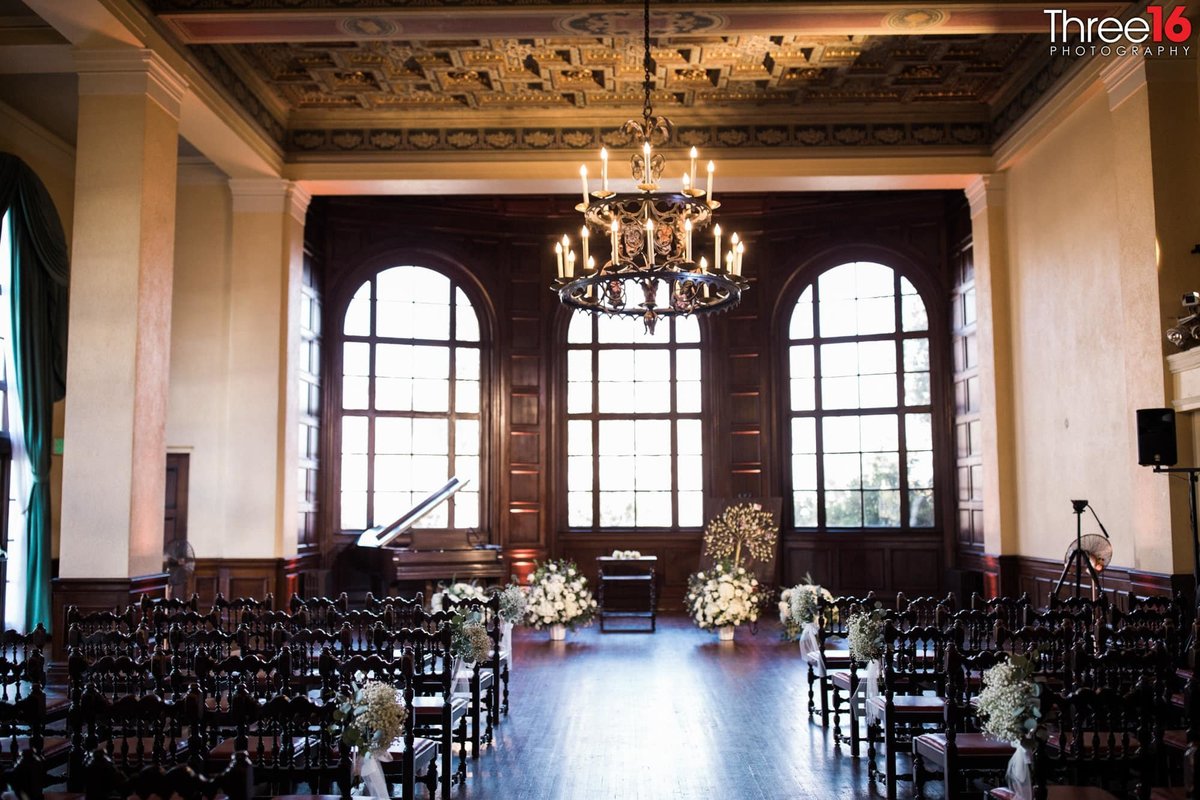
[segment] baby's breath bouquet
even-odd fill
[[[756,621],[758,617],[760,588],[759,582],[744,567],[736,566],[732,560],[726,559],[715,563],[710,570],[694,573],[689,578],[689,587],[685,600],[685,606],[695,622],[702,629],[718,628]]]
[[[407,710],[398,691],[392,686],[384,682],[372,681],[360,686],[353,684],[340,696],[334,718],[341,726],[341,740],[355,749],[359,758],[358,769],[370,796],[387,797],[388,793],[380,762],[391,761],[390,750],[393,743],[403,737],[407,714]]]
[[[782,590],[779,607],[781,622],[784,626],[785,639],[792,640],[798,639],[805,625],[818,623],[819,607],[819,600],[832,601],[833,595],[821,586],[814,583],[810,575],[806,575],[804,583]]]
[[[491,639],[477,612],[469,612],[459,611],[451,621],[452,633],[451,652],[456,657],[468,663],[477,663],[486,662],[491,652]]]
[[[852,614],[848,623],[848,644],[851,658],[860,663],[868,663],[882,658],[884,643],[883,639],[884,621],[880,610]]]
[[[779,530],[773,514],[757,503],[739,503],[728,507],[708,524],[704,538],[705,553],[715,560],[731,558],[733,563],[738,565],[742,564],[742,551],[744,546],[751,560],[767,561],[773,556]]]
[[[528,598],[527,620],[529,625],[539,630],[546,626],[563,625],[573,629],[577,626],[590,624],[596,611],[597,604],[587,586],[587,581],[573,561],[563,559],[539,564],[531,577]]]
[[[1014,754],[1009,763],[1007,774],[1009,785],[1016,796],[1022,800],[1029,800],[1032,796],[1032,783],[1030,774],[1028,753],[1040,729],[1041,721],[1040,698],[1040,685],[1033,680],[1033,661],[1027,657],[1010,655],[1007,660],[986,670],[982,677],[983,687],[978,697],[977,703],[984,733],[998,740],[1009,742],[1014,746]]]
[[[500,592],[499,603],[499,614],[504,622],[515,624],[523,620],[527,613],[528,607],[527,591],[516,583],[511,583]]]

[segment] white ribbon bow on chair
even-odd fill
[[[815,653],[817,657],[814,661],[814,670],[816,675],[820,677],[826,677],[826,669],[820,643],[817,636],[817,624],[813,622],[804,623],[799,641],[799,646],[801,657],[807,659],[810,655]]]
[[[368,751],[361,759],[358,769],[359,774],[363,781],[368,795],[372,797],[383,798],[390,797],[382,767],[382,762],[389,762],[393,760],[388,749],[384,748],[374,752]]]
[[[1014,748],[1014,752],[1008,763],[1006,775],[1008,785],[1017,800],[1032,800],[1033,796],[1031,775],[1028,752],[1024,746],[1017,744]]]
[[[865,696],[865,709],[868,725],[878,722],[879,714],[873,702],[879,695],[879,682],[882,669],[882,659],[873,659],[867,663],[865,675],[860,684],[860,688]]]

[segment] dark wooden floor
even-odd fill
[[[599,800],[644,798],[648,800],[791,798],[864,798],[877,796],[866,788],[865,763],[833,748],[830,735],[808,718],[805,674],[796,643],[781,643],[777,624],[767,624],[755,636],[743,627],[732,645],[717,642],[715,633],[702,632],[682,617],[660,619],[656,635],[600,634],[596,626],[569,634],[566,642],[548,642],[548,633],[519,629],[516,636],[511,715],[497,730],[497,746],[485,750],[458,796],[479,800]]]

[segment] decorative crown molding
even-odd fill
[[[1002,204],[1007,186],[1007,173],[1003,172],[994,173],[981,175],[969,184],[964,191],[970,206],[970,213],[973,218],[985,212],[990,207]]]
[[[284,179],[265,177],[263,178],[237,178],[229,179],[229,185],[232,198],[232,210],[236,213],[266,213],[277,214],[286,213],[303,223],[311,197],[310,193],[299,185]]]
[[[1108,96],[1109,111],[1115,110],[1147,83],[1147,77],[1145,59],[1139,56],[1128,56],[1113,61],[1101,70],[1100,77]]]
[[[181,100],[188,89],[188,82],[159,55],[148,49],[126,48],[78,49],[74,51],[74,62],[79,75],[79,91],[81,95],[111,96],[116,95],[144,95],[149,97],[175,119],[179,120]]]

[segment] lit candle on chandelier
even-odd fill
[[[643,184],[651,184],[652,180],[651,159],[651,146],[649,141],[643,142]]]
[[[714,268],[719,268],[721,261],[721,236],[722,234],[720,225],[716,224],[714,227]]]
[[[612,262],[615,267],[619,262],[619,225],[618,221],[614,219],[611,223]]]
[[[586,165],[581,165],[579,172],[581,180],[582,188],[583,203],[586,207],[589,203],[587,179],[587,170]]]
[[[567,266],[570,278],[575,278],[575,267],[576,257],[574,251],[568,252]]]
[[[689,153],[690,158],[689,179],[691,185],[695,186],[696,165],[698,154],[697,148],[692,146]],[[685,189],[687,188],[687,184],[685,182]]]
[[[688,173],[685,172],[682,177],[682,181],[683,193],[687,194],[690,188],[690,181]]]
[[[685,261],[692,262],[692,236],[693,226],[690,219],[685,220]]]
[[[600,154],[602,165],[602,190],[606,192],[608,191],[608,153],[606,148],[603,146]]]
[[[701,256],[699,263],[699,270],[701,274],[707,274],[708,270],[708,265],[706,257]],[[706,281],[704,284],[704,296],[707,300],[710,296],[710,285]]]
[[[737,245],[734,267],[735,269],[735,275],[740,277],[742,273],[743,254],[745,249],[743,241]]]
[[[563,247],[561,242],[557,242],[555,246],[557,265],[557,272],[560,279],[565,276],[564,269]]]
[[[725,261],[725,268],[726,274],[732,274],[734,254],[732,250],[726,254]]]
[[[589,254],[589,242],[590,236],[588,228],[586,226],[581,228],[581,234],[583,254],[583,261],[585,264],[590,261]]]
[[[708,200],[711,201],[713,192],[713,178],[715,169],[715,165],[713,161],[709,161],[707,165],[707,190],[706,192]]]
[[[654,266],[654,247],[653,242],[654,224],[652,219],[647,219],[645,227],[646,229],[646,249],[647,265]]]

